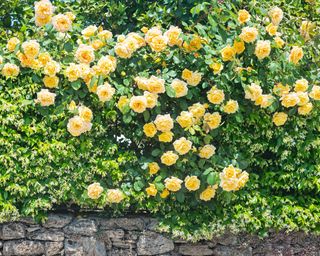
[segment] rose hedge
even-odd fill
[[[125,2],[98,4],[105,16],[88,16],[82,4],[54,1],[55,10],[49,1],[41,1],[33,5],[27,2],[8,15],[3,15],[3,28],[7,27],[15,34],[3,41],[1,88],[0,95],[1,121],[1,218],[5,220],[21,215],[31,215],[41,218],[47,210],[64,204],[89,208],[112,208],[114,213],[129,211],[148,211],[163,217],[163,227],[168,228],[176,234],[195,239],[210,235],[226,227],[264,233],[270,228],[319,230],[319,196],[320,184],[318,156],[319,54],[318,17],[319,7],[316,2],[296,4],[303,11],[296,17],[291,6],[279,3],[283,11],[265,3],[252,4],[223,2],[214,4],[190,2],[184,4],[168,1],[162,4],[150,4],[150,13],[143,13],[147,6],[135,9]],[[157,25],[159,18],[165,23],[157,27],[149,24]],[[285,25],[293,20],[298,27]]]

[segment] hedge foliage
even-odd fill
[[[161,219],[163,229],[193,240],[211,236],[225,228],[257,232],[262,236],[270,229],[305,230],[319,232],[320,157],[319,124],[320,5],[315,1],[266,1],[111,1],[52,1],[55,13],[46,13],[32,1],[9,0],[0,4],[1,61],[0,92],[0,142],[0,193],[1,221],[29,215],[42,219],[48,210],[62,207],[92,209],[100,208],[111,214],[131,212],[150,212]],[[51,3],[43,0],[40,4]]]

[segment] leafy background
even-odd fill
[[[319,109],[317,105],[309,117],[302,117],[290,112],[290,121],[283,127],[276,128],[271,122],[272,110],[262,110],[243,98],[242,84],[260,80],[265,92],[270,92],[275,80],[291,83],[302,76],[315,83],[319,83],[320,43],[319,28],[320,7],[318,1],[273,1],[272,6],[270,1],[154,1],[52,1],[60,12],[71,11],[77,16],[76,34],[67,42],[51,43],[57,38],[49,38],[46,47],[57,58],[63,59],[71,52],[81,28],[91,24],[101,25],[115,34],[122,34],[159,24],[165,28],[174,25],[210,39],[210,44],[199,52],[201,58],[180,56],[177,50],[172,55],[154,54],[144,49],[128,61],[122,60],[111,80],[117,89],[126,89],[136,74],[145,71],[153,75],[159,68],[168,79],[178,76],[185,67],[203,72],[205,81],[200,89],[188,96],[188,103],[193,102],[212,84],[218,84],[231,98],[239,101],[240,109],[237,115],[224,116],[226,123],[208,136],[189,136],[195,142],[209,139],[218,149],[216,156],[209,162],[196,165],[191,156],[187,164],[178,167],[187,175],[190,169],[199,174],[213,166],[215,170],[232,162],[250,173],[250,180],[244,189],[235,193],[220,193],[209,203],[198,202],[185,191],[165,200],[159,198],[149,199],[143,190],[150,180],[147,176],[142,163],[158,157],[155,148],[163,149],[161,145],[146,139],[142,132],[142,124],[155,118],[155,114],[125,118],[113,108],[115,101],[106,108],[84,89],[74,92],[73,88],[56,92],[64,98],[53,107],[45,109],[30,103],[42,86],[41,76],[29,70],[23,70],[24,75],[15,80],[0,79],[0,220],[5,221],[23,215],[31,215],[41,219],[49,209],[69,208],[73,210],[99,208],[104,208],[103,202],[96,204],[86,197],[86,187],[95,180],[107,187],[119,186],[128,196],[123,203],[107,207],[105,214],[119,214],[138,212],[150,212],[161,220],[163,229],[184,237],[195,240],[207,237],[226,228],[256,232],[264,236],[269,229],[299,229],[320,232],[320,170]],[[290,44],[304,45],[305,56],[303,64],[296,67],[282,66],[286,59],[279,59],[277,53],[273,54],[267,69],[266,62],[259,63],[249,58],[243,59],[243,66],[253,65],[259,72],[237,74],[233,72],[235,63],[226,64],[226,71],[219,77],[213,76],[207,64],[217,54],[214,49],[219,49],[240,30],[235,25],[237,10],[245,8],[255,17],[264,17],[273,5],[280,6],[286,15],[280,26],[283,37]],[[14,35],[24,40],[42,34],[33,24],[33,1],[10,0],[0,3],[0,42],[3,49],[7,40]],[[71,99],[80,101],[92,108],[95,120],[92,132],[75,139],[66,132],[67,119],[71,117],[66,110],[67,104]],[[318,26],[310,41],[305,41],[298,32],[302,19],[314,21]],[[167,108],[178,114],[183,107],[183,102]],[[119,133],[129,138],[135,138],[130,145],[125,141],[118,141]],[[160,180],[173,170],[164,168]],[[173,100],[169,97],[165,97],[163,106]],[[152,155],[146,158],[143,153],[151,151]],[[266,24],[262,18],[257,23]],[[162,65],[165,61],[167,69]]]

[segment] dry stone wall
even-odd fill
[[[181,240],[172,240],[167,235],[156,232],[157,221],[151,218],[139,216],[124,218],[103,218],[95,216],[78,217],[68,214],[50,214],[47,221],[41,225],[30,219],[23,219],[18,222],[1,224],[0,231],[0,255],[8,256],[15,255],[25,256],[32,255],[47,255],[86,256],[121,256],[154,255],[172,256],[185,255],[206,256],[204,255],[223,256],[280,255],[287,256],[295,255],[320,256],[320,237],[305,234],[300,232],[287,234],[283,233],[271,233],[269,237],[262,240],[255,236],[242,234],[238,235],[227,233],[218,238],[207,241],[192,243]]]

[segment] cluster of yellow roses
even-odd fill
[[[93,200],[99,199],[104,191],[104,188],[97,182],[95,182],[88,186],[87,190],[87,194],[90,199],[95,199]],[[106,193],[108,203],[119,203],[124,199],[124,195],[122,191],[118,189],[108,189]]]
[[[223,169],[223,170],[220,174],[220,186],[223,190],[228,191],[236,191],[240,189],[245,185],[249,178],[249,174],[246,172],[241,170],[231,165]],[[196,191],[200,188],[201,182],[197,176],[187,176],[184,181],[176,177],[169,177],[164,180],[165,185],[165,189],[160,193],[160,198],[165,198],[169,196],[171,192],[175,192],[179,191],[182,187],[183,181],[185,186],[188,191]],[[210,185],[204,190],[200,194],[199,198],[204,201],[208,201],[214,198],[218,185],[216,184],[214,185]],[[146,193],[150,196],[155,196],[159,193],[155,185],[155,184],[150,183],[146,189]],[[159,170],[159,166],[155,163],[150,163],[149,166],[150,172],[154,173]]]
[[[310,83],[305,79],[298,79],[293,86],[294,91],[291,91],[291,87],[287,84],[286,86],[281,83],[274,84],[273,93],[274,95],[278,96],[282,106],[288,108],[298,106],[298,113],[301,115],[309,115],[313,108],[313,105],[310,101],[310,97],[314,100],[320,100],[320,86],[314,85],[308,93]],[[271,105],[277,98],[271,94],[263,94],[262,88],[256,83],[253,83],[245,88],[245,98],[249,99],[255,102],[255,104],[265,108]],[[285,124],[287,120],[288,116],[285,112],[276,112],[273,116],[273,121],[276,126],[281,126]]]
[[[65,12],[67,13],[61,14],[61,13],[54,16],[53,15],[55,8],[49,0],[40,0],[42,1],[35,2],[35,22],[37,26],[44,26],[48,24],[52,24],[55,29],[59,32],[65,33],[66,32],[72,29],[72,23],[75,18],[74,14],[70,12]]]
[[[67,126],[67,128],[71,135],[76,136],[80,136],[81,134],[91,130],[92,126],[91,120],[92,122],[93,115],[92,111],[88,107],[82,106],[77,107],[74,101],[72,101],[69,106],[69,110],[75,112],[79,113],[73,117],[69,119]]]
[[[257,28],[248,26],[247,27],[243,27],[238,39],[235,40],[233,46],[228,45],[221,50],[222,61],[234,61],[236,54],[241,54],[245,49],[245,43],[253,43],[257,39],[259,32]],[[271,23],[266,26],[266,30],[270,36],[275,36],[274,41],[277,48],[282,48],[285,43],[280,36],[281,34],[277,32],[278,26],[283,18],[283,12],[279,7],[274,7],[269,11],[269,15],[271,19]],[[258,40],[255,47],[255,54],[259,60],[261,60],[269,56],[271,52],[271,40]],[[297,46],[293,46],[290,53],[288,58],[289,62],[296,64],[300,61],[303,56],[303,52],[301,47]],[[238,13],[238,20],[240,24],[245,24],[250,20],[251,16],[246,10],[240,10]],[[221,65],[214,63],[211,66],[215,73],[219,73],[222,69]]]

